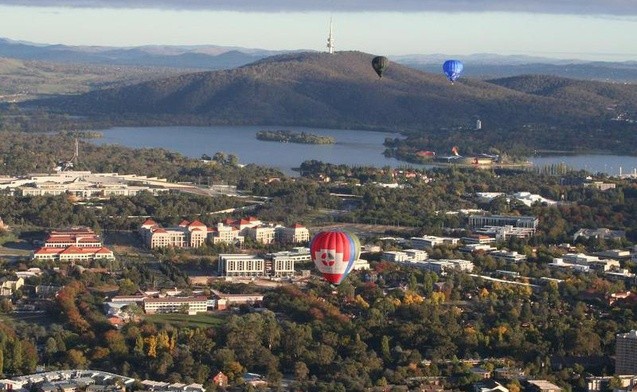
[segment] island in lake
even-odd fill
[[[258,140],[271,141],[290,143],[313,144],[335,144],[335,138],[328,136],[323,136],[302,132],[296,132],[284,130],[269,131],[265,130],[257,132],[256,137]]]

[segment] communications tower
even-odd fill
[[[333,54],[334,52],[334,43],[332,25],[332,18],[330,18],[330,22],[329,33],[328,37],[327,42],[328,53]]]

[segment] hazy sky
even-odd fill
[[[334,19],[336,50],[356,50],[385,55],[441,53],[459,55],[476,53],[523,54],[552,57],[603,60],[637,60],[637,0],[347,0],[27,0],[0,0],[0,37],[43,43],[122,46],[153,44],[207,44],[279,50],[298,49],[324,50],[330,17]]]

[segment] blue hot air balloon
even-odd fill
[[[443,70],[448,79],[453,83],[454,81],[458,79],[463,69],[463,63],[458,60],[446,60],[443,65]]]

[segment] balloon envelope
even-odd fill
[[[446,60],[443,65],[443,70],[448,79],[452,82],[458,79],[463,69],[463,63],[458,60]]]
[[[372,66],[373,68],[380,78],[382,78],[382,75],[389,65],[389,61],[386,57],[382,56],[378,56],[372,59]]]
[[[319,233],[313,237],[310,246],[311,257],[316,267],[322,274],[325,279],[331,283],[338,284],[347,276],[352,269],[360,253],[360,244],[358,238],[353,234],[341,231],[328,231]]]

